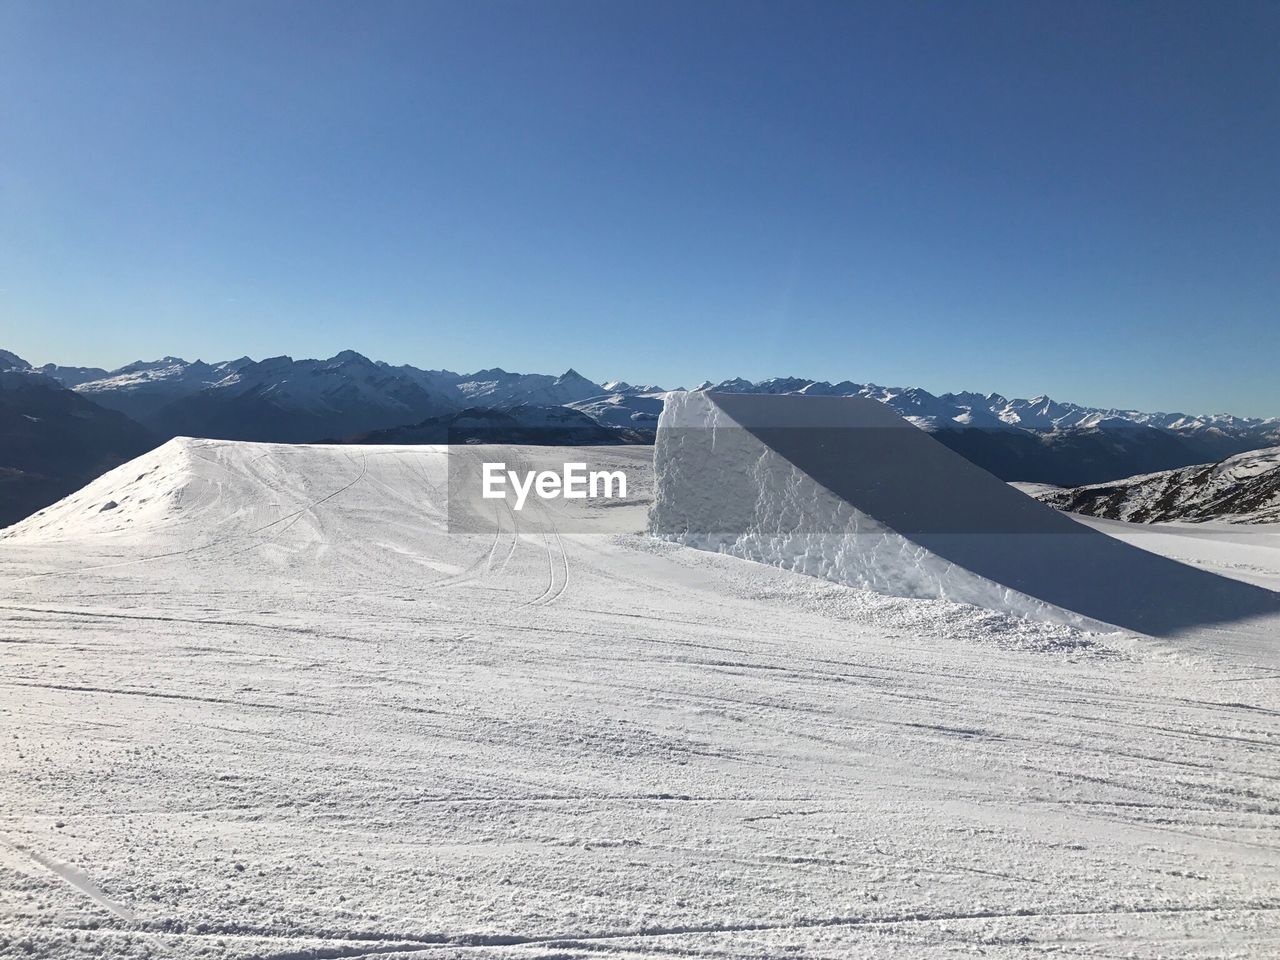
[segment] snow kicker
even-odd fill
[[[864,398],[691,392],[669,394],[660,419],[655,450],[655,496],[649,528],[656,536],[896,596],[949,599],[1016,614],[1078,625],[1107,624],[1155,635],[1171,635],[1196,626],[1280,613],[1280,594],[1162,558],[1095,531],[1015,490],[952,451],[881,404]]]

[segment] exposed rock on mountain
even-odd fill
[[[1095,516],[1133,522],[1190,521],[1224,520],[1235,523],[1280,522],[1280,446],[1236,455],[1212,464],[1194,466],[1133,477],[1117,482],[1034,492],[1039,499],[1063,510]]]

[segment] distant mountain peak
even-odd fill
[[[569,368],[554,381],[558,387],[569,387],[574,388],[587,387],[590,392],[598,394],[603,390],[602,386],[587,378],[573,368]]]
[[[27,370],[31,369],[31,364],[15,354],[6,350],[0,349],[0,370]]]
[[[605,393],[611,395],[635,395],[665,393],[665,389],[655,384],[632,384],[623,380],[612,380],[602,384]]]

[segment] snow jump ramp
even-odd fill
[[[1280,614],[1280,594],[1163,558],[1100,533],[1023,494],[951,451],[880,403],[863,398],[692,392],[669,394],[660,420],[655,449],[655,496],[649,528],[657,536],[898,596],[951,599],[1020,615],[1084,625],[1105,624],[1163,637],[1207,625]]]

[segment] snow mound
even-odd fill
[[[706,391],[669,394],[659,423],[655,451],[655,493],[649,532],[664,539],[768,564],[892,596],[959,601],[1003,613],[1092,629],[1107,624],[1154,634],[1172,634],[1199,625],[1280,612],[1280,594],[1157,557],[1087,527],[1017,491],[962,458],[879,403],[860,397],[728,394]]]
[[[299,509],[330,491],[317,491],[299,469],[312,446],[224,441],[178,437],[100,476],[76,492],[0,532],[0,542],[52,543],[117,537],[122,552],[161,540],[178,541],[183,545],[245,535]],[[355,448],[340,448],[339,458],[353,475],[360,473],[361,453]]]
[[[196,445],[208,441],[177,438],[104,474],[76,492],[3,531],[0,540],[32,541],[72,539],[87,534],[100,534],[164,523],[186,505],[207,501],[212,493],[202,481],[197,466]]]

